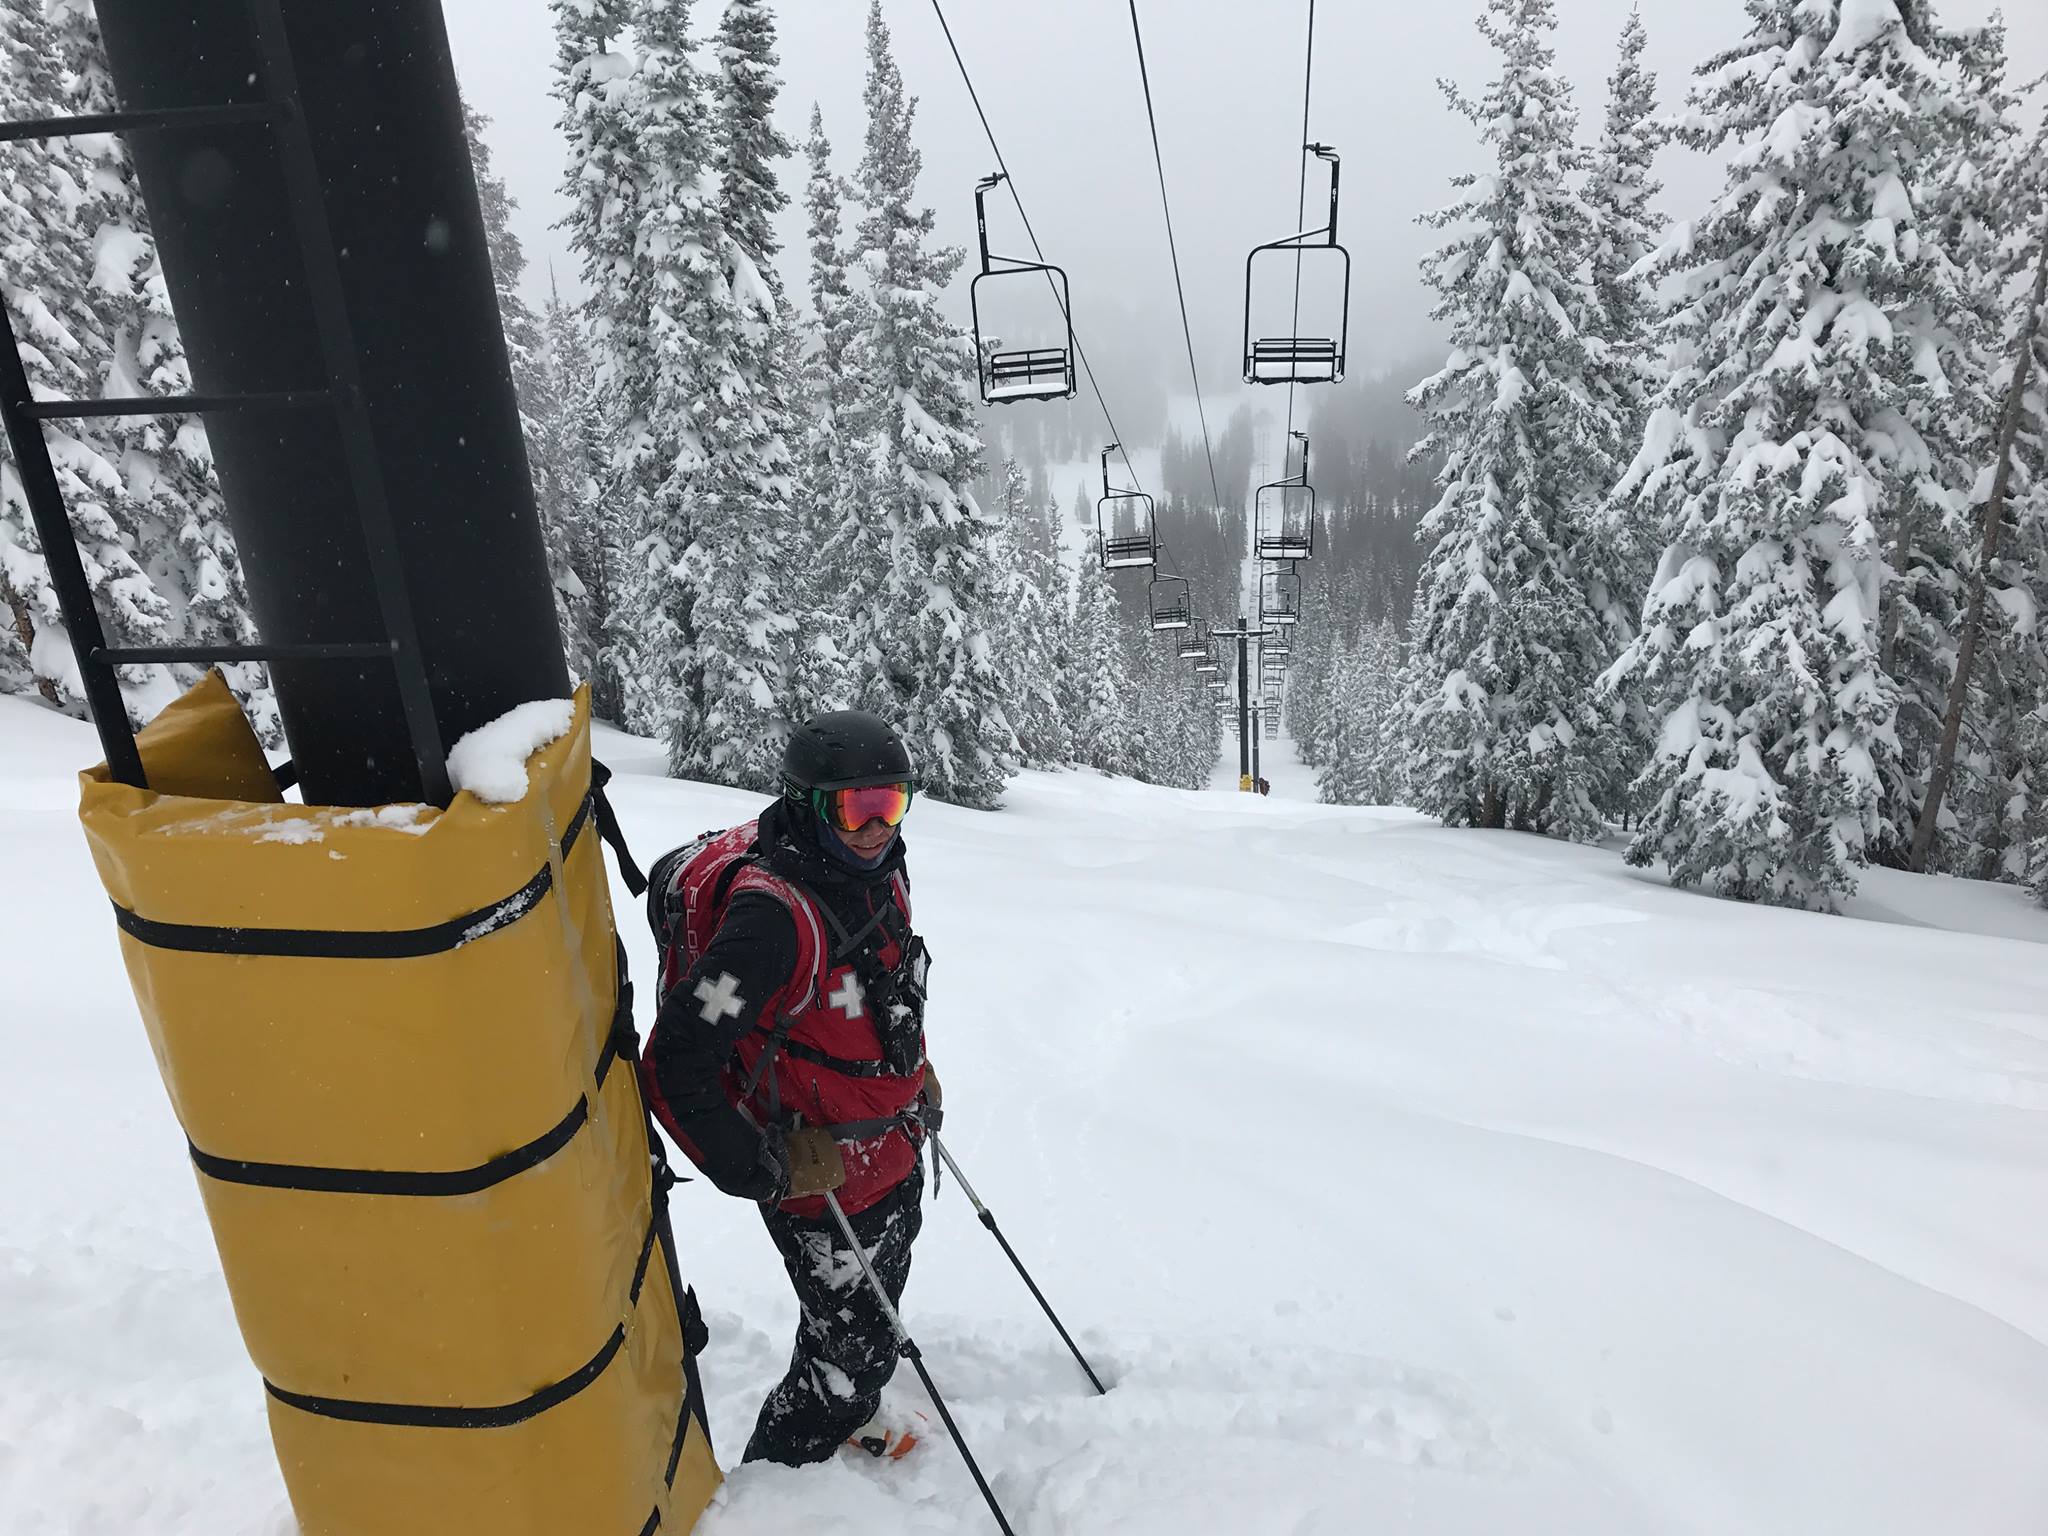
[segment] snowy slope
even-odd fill
[[[1021,1533],[1296,1533],[2040,1536],[2048,1513],[2048,943],[2048,920],[1995,892],[1875,880],[1854,919],[1752,909],[1673,892],[1603,851],[1437,828],[1407,813],[1315,807],[1284,743],[1266,743],[1275,798],[1156,791],[1083,774],[1025,776],[998,815],[920,803],[911,820],[920,919],[935,952],[933,1032],[957,1154],[1115,1390],[1095,1400],[954,1189],[929,1209],[907,1315]],[[0,1528],[30,1532],[285,1536],[292,1528],[195,1192],[118,962],[111,922],[71,815],[71,770],[94,755],[88,731],[0,699],[0,1167]],[[677,1205],[686,1266],[710,1312],[707,1382],[719,1448],[734,1456],[787,1349],[793,1307],[753,1212],[693,1183]],[[989,1530],[958,1459],[939,1444],[904,1464],[739,1469],[703,1530],[710,1536]],[[610,736],[622,816],[642,855],[752,810],[750,796],[639,776],[659,755]]]

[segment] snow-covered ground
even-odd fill
[[[920,918],[936,956],[931,1030],[955,1151],[1114,1390],[1095,1399],[953,1188],[928,1210],[907,1316],[1020,1532],[1688,1536],[2037,1536],[2048,1527],[2048,918],[2005,891],[1890,876],[1870,879],[1850,919],[1753,909],[1671,891],[1608,851],[1437,828],[1407,813],[1317,807],[1283,743],[1264,743],[1274,797],[1163,792],[1083,774],[1026,775],[998,815],[920,803],[910,828]],[[72,816],[72,770],[95,755],[89,731],[0,699],[0,1530],[282,1536],[293,1529],[188,1167],[119,965],[111,920]],[[951,1449],[935,1444],[903,1464],[736,1469],[705,1536],[986,1532],[989,1522]],[[734,1456],[788,1347],[794,1308],[753,1211],[692,1183],[677,1205],[685,1261],[714,1329],[705,1371],[718,1446]],[[659,753],[609,736],[622,816],[642,855],[753,809],[750,796],[642,777]],[[637,972],[652,962],[620,892]]]

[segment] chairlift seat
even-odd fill
[[[1012,350],[992,354],[987,361],[987,398],[992,404],[1025,400],[1065,398],[1073,393],[1070,353],[1063,347]]]
[[[1291,562],[1312,558],[1312,543],[1309,538],[1292,532],[1271,533],[1263,534],[1258,538],[1257,558],[1262,561]]]
[[[1253,342],[1249,357],[1248,381],[1257,384],[1309,383],[1337,382],[1341,377],[1339,345],[1334,339],[1322,337],[1259,338]]]

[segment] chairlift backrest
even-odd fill
[[[1303,150],[1330,164],[1328,223],[1254,248],[1247,258],[1243,342],[1243,377],[1248,384],[1330,383],[1343,379],[1347,354],[1350,275],[1350,254],[1337,240],[1340,168],[1339,155],[1328,145],[1310,143]],[[1333,251],[1339,265],[1342,297],[1331,335],[1253,336],[1255,271],[1264,271],[1275,278],[1289,266],[1284,255],[1292,252],[1298,300],[1300,263],[1306,252]],[[1290,321],[1289,330],[1298,333],[1301,321],[1297,312]]]
[[[1290,435],[1301,444],[1301,467],[1298,473],[1258,487],[1254,507],[1256,558],[1271,561],[1297,561],[1313,557],[1316,516],[1316,495],[1309,481],[1309,445],[1306,433],[1297,430]]]
[[[1120,446],[1113,442],[1101,451],[1101,465],[1103,492],[1097,508],[1102,565],[1105,570],[1150,568],[1156,564],[1156,535],[1152,497],[1135,489],[1112,489],[1109,482],[1108,456]],[[1118,527],[1126,517],[1133,521],[1134,527]]]
[[[1074,359],[1076,355],[1068,280],[1062,269],[1049,263],[992,255],[989,248],[985,206],[986,192],[1008,178],[1000,171],[977,182],[975,198],[981,269],[970,285],[970,311],[979,372],[980,396],[984,404],[1007,404],[1021,401],[1072,398],[1076,391]],[[1021,278],[1035,282],[1034,274],[1042,274],[1058,307],[1063,334],[1055,345],[1005,349],[999,337],[983,334],[982,285]]]
[[[1193,660],[1208,656],[1210,649],[1210,627],[1207,621],[1191,618],[1189,625],[1181,633],[1177,652],[1181,659]]]
[[[1300,575],[1290,566],[1277,566],[1262,572],[1260,588],[1260,620],[1262,625],[1290,625],[1298,623],[1300,614]]]
[[[1191,588],[1186,578],[1159,575],[1150,582],[1148,593],[1151,629],[1156,632],[1188,630],[1192,620]]]

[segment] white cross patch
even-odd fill
[[[745,1002],[739,993],[737,979],[729,973],[721,972],[715,984],[708,979],[700,979],[692,993],[700,1003],[700,1018],[708,1024],[717,1025],[722,1019],[740,1016]]]
[[[849,1020],[858,1019],[864,1016],[864,991],[856,975],[849,970],[838,988],[828,995],[827,1002],[840,1010]]]

